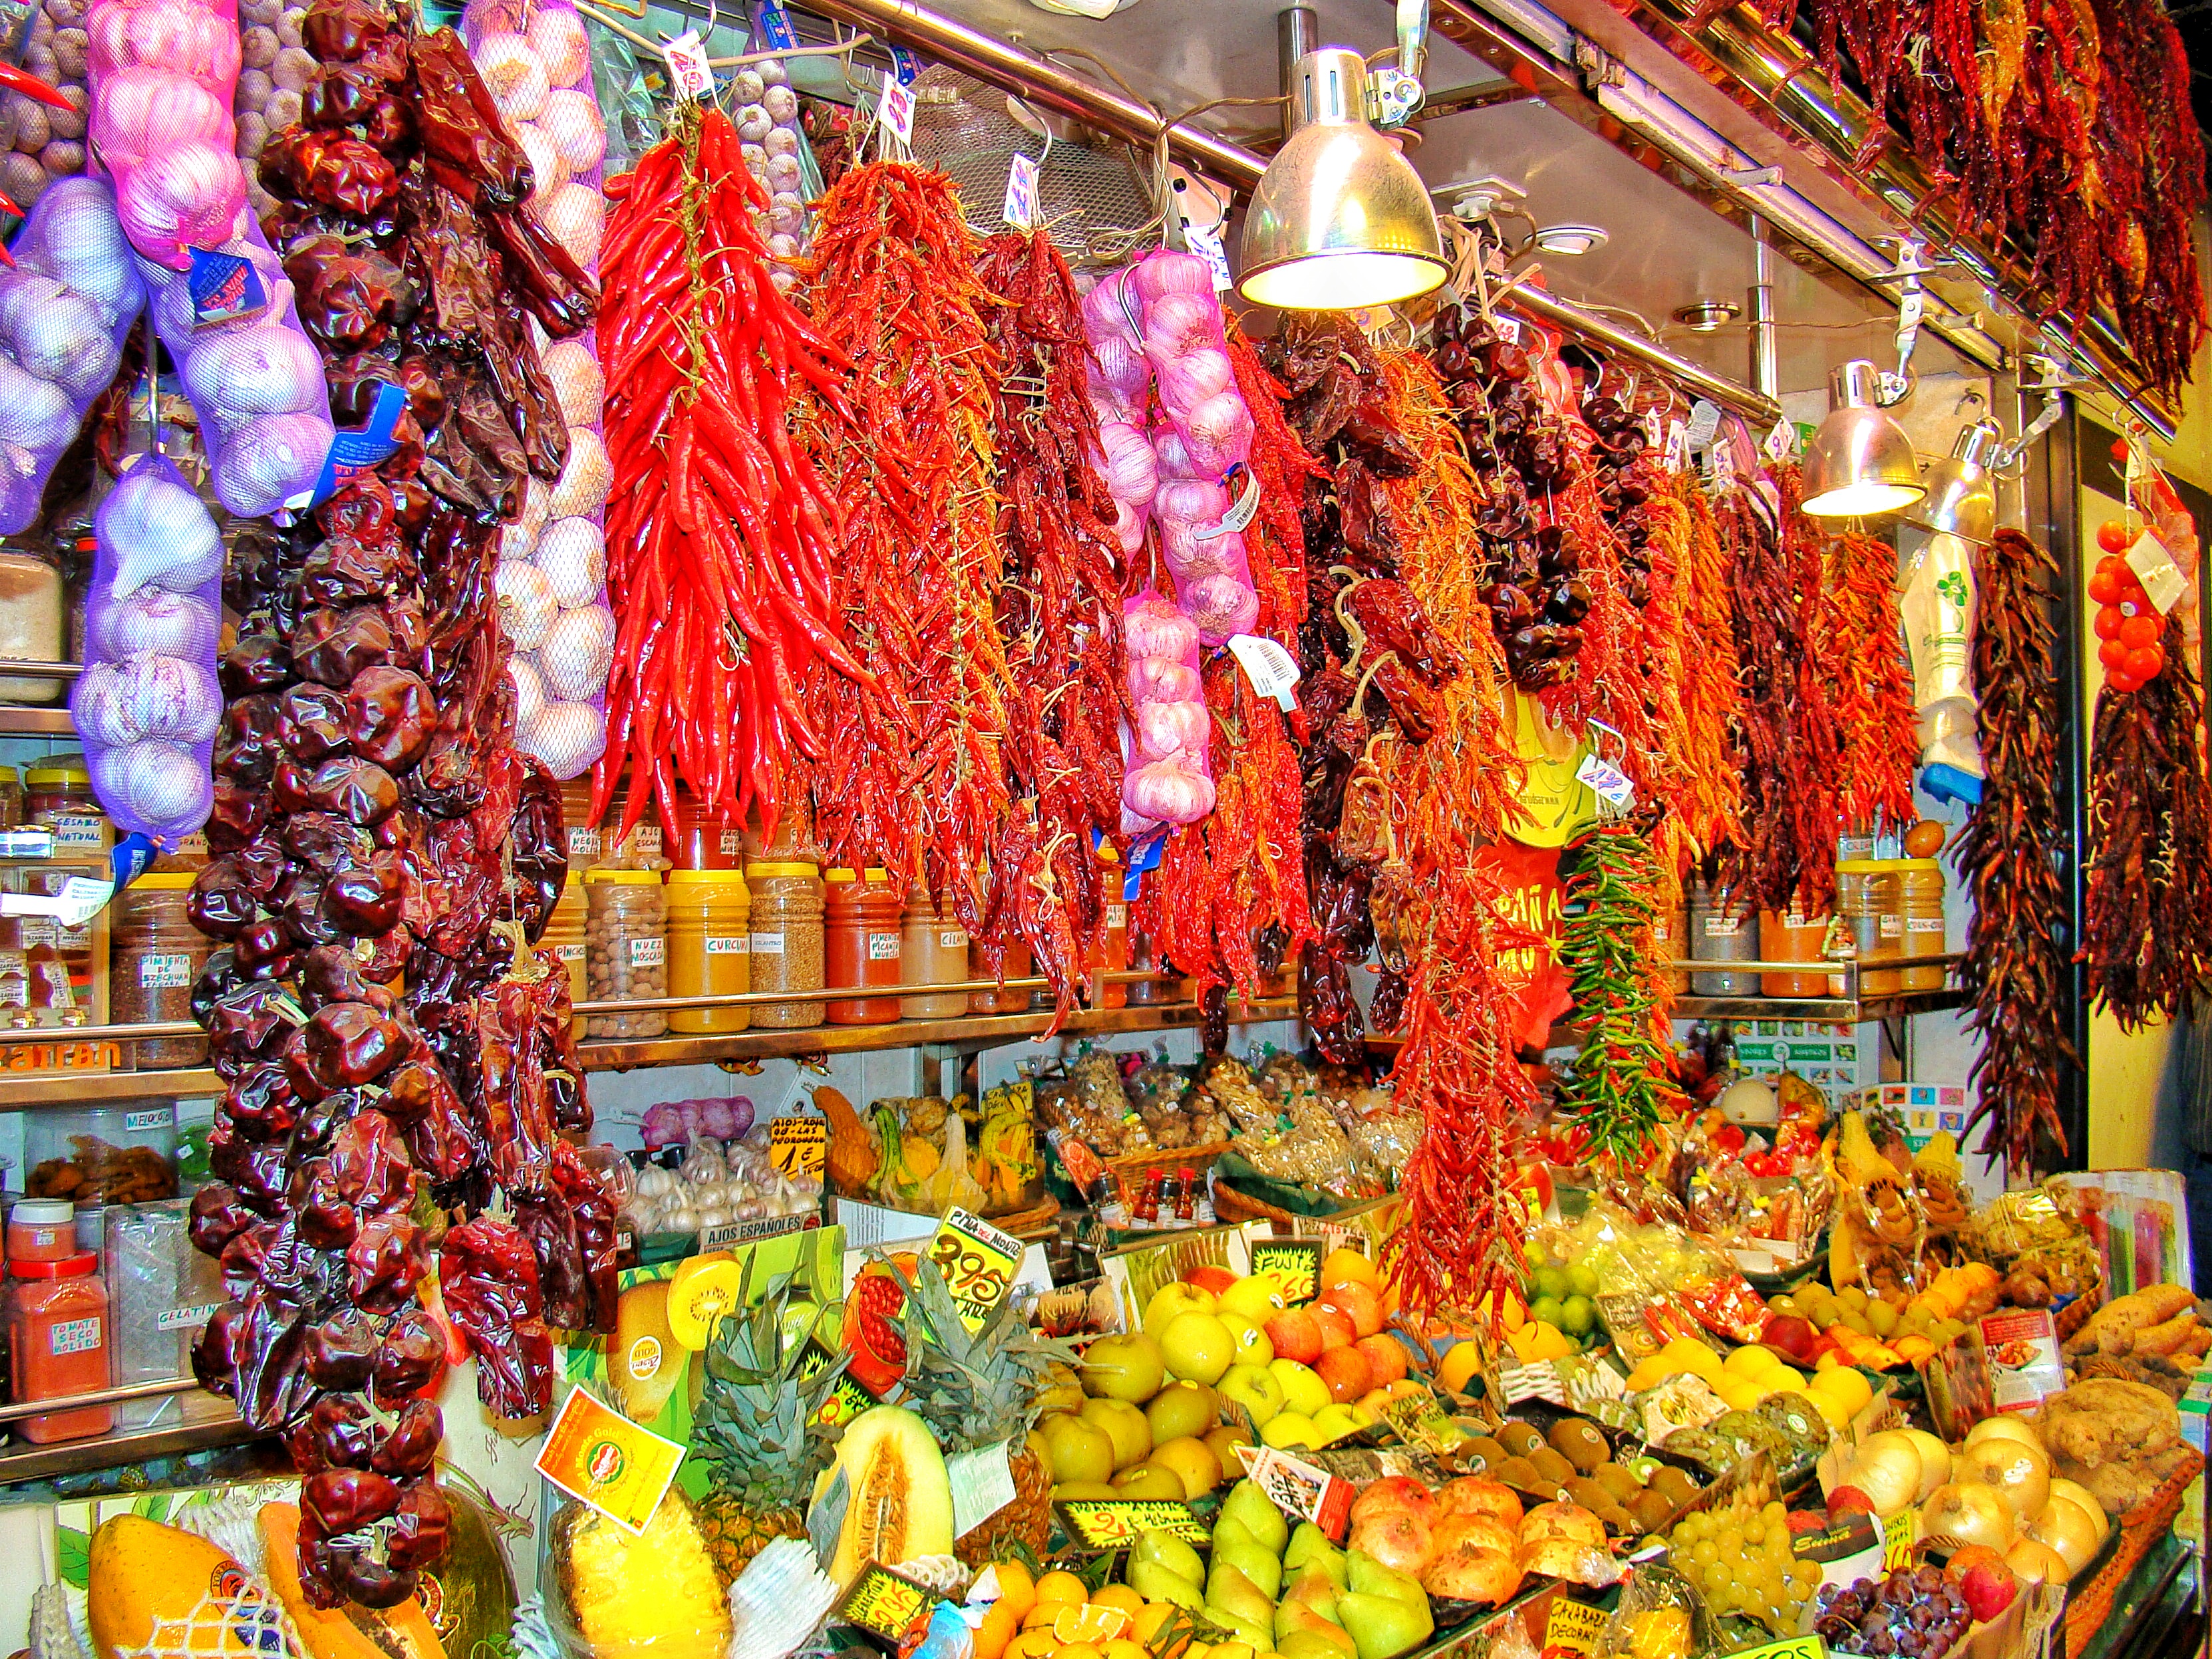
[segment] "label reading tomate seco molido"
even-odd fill
[[[57,1356],[98,1351],[102,1346],[102,1320],[98,1315],[85,1318],[56,1322],[50,1329],[51,1352]]]
[[[665,961],[665,939],[656,937],[634,939],[629,942],[629,965],[641,968],[662,966]]]
[[[193,978],[191,957],[187,953],[160,953],[142,957],[139,963],[138,983],[142,989],[180,988],[190,987]]]
[[[749,954],[750,936],[745,935],[707,937],[704,941],[705,954],[710,957],[726,955],[742,956]]]

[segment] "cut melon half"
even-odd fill
[[[899,1407],[876,1407],[855,1416],[838,1443],[836,1460],[824,1474],[815,1495],[818,1503],[842,1469],[848,1481],[848,1498],[830,1575],[841,1588],[851,1583],[871,1561],[889,1567],[920,1558],[952,1553],[954,1540],[951,1495],[942,1454],[923,1420]]]

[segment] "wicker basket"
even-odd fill
[[[1217,1221],[1225,1224],[1241,1224],[1254,1221],[1267,1221],[1274,1225],[1279,1234],[1288,1233],[1300,1218],[1289,1211],[1267,1204],[1224,1182],[1215,1182],[1212,1187],[1212,1200]]]
[[[2087,1584],[2074,1593],[2065,1615],[2065,1652],[2079,1654],[2111,1614],[2118,1594],[2145,1556],[2177,1517],[2187,1488],[2204,1468],[2203,1457],[2193,1452],[2148,1498],[2119,1522],[2120,1543]]]
[[[1020,1210],[984,1217],[993,1226],[1024,1241],[1045,1238],[1055,1233],[1061,1206],[1048,1192],[1038,1205]]]
[[[1133,1176],[1140,1180],[1150,1168],[1188,1167],[1195,1172],[1208,1170],[1231,1143],[1226,1140],[1172,1149],[1153,1148],[1100,1159],[1105,1168],[1121,1178]]]

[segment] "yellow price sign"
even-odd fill
[[[1610,1616],[1604,1609],[1561,1597],[1553,1600],[1547,1621],[1544,1650],[1547,1655],[1558,1652],[1593,1655]]]
[[[1908,1509],[1886,1517],[1882,1522],[1883,1544],[1882,1565],[1886,1571],[1911,1564],[1916,1536],[1916,1513]]]
[[[1271,1279],[1281,1291],[1288,1305],[1296,1306],[1312,1301],[1318,1293],[1322,1245],[1318,1240],[1269,1240],[1254,1242],[1249,1247],[1251,1275]]]
[[[820,1180],[826,1169],[827,1123],[823,1119],[808,1116],[781,1116],[771,1120],[769,1152],[773,1166],[787,1177],[806,1176]]]
[[[1828,1650],[1821,1638],[1815,1635],[1808,1634],[1784,1638],[1753,1648],[1741,1650],[1733,1656],[1733,1659],[1827,1659]]]
[[[1211,1528],[1197,1518],[1188,1503],[1178,1500],[1085,1499],[1063,1499],[1057,1507],[1066,1529],[1079,1548],[1095,1552],[1118,1550],[1135,1544],[1146,1532],[1157,1530],[1190,1543],[1202,1545],[1211,1542]]]
[[[538,1472],[553,1485],[595,1510],[635,1536],[644,1532],[684,1455],[685,1447],[635,1424],[580,1386],[574,1386],[549,1429],[535,1464]]]
[[[978,1330],[1009,1293],[1025,1248],[1021,1241],[958,1207],[949,1210],[931,1243],[927,1255],[942,1276],[968,1329]]]

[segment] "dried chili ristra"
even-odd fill
[[[2068,898],[2060,872],[2066,838],[2055,794],[2063,729],[2050,607],[2056,565],[2024,535],[2006,528],[1976,554],[1972,649],[1978,734],[1984,778],[1982,797],[1954,843],[1953,854],[1972,902],[1960,976],[1980,1048],[1970,1073],[1978,1097],[1966,1129],[1987,1126],[1978,1150],[1986,1158],[2004,1158],[2008,1182],[2027,1180],[2048,1151],[2067,1151],[2056,1101],[2063,1069],[2081,1064],[2063,1024],[2069,959],[2060,939],[2069,919]]]
[[[1843,534],[1828,549],[1826,600],[1815,615],[1819,626],[1811,641],[1836,719],[1842,766],[1838,804],[1845,828],[1871,828],[1879,822],[1896,827],[1913,820],[1912,778],[1918,756],[1917,717],[1897,612],[1892,550],[1869,538]]]
[[[1660,679],[1668,688],[1656,724],[1666,752],[1665,776],[1658,792],[1670,823],[1680,834],[1680,852],[1695,859],[1740,837],[1743,787],[1742,696],[1736,667],[1726,557],[1717,530],[1713,510],[1693,478],[1651,469],[1643,513],[1650,531],[1652,598],[1645,611],[1644,647],[1661,663]]]

